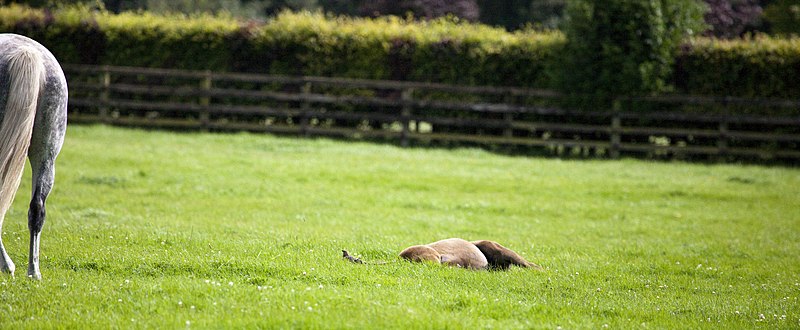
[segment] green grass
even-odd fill
[[[240,134],[182,134],[90,126],[71,126],[58,165],[56,188],[48,201],[48,217],[42,241],[42,282],[26,280],[29,171],[6,221],[2,237],[18,267],[18,278],[0,276],[0,328],[186,328],[214,328],[558,328],[798,328],[800,323],[800,170],[793,168],[623,161],[573,161],[501,156],[478,150],[401,149],[393,146]],[[506,272],[480,272],[399,261],[396,255],[404,247],[450,237],[496,240],[546,268],[541,272],[516,268]],[[357,265],[341,260],[341,248],[368,260],[386,260],[386,265]]]

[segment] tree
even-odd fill
[[[704,34],[721,38],[733,38],[738,37],[749,28],[755,27],[759,22],[762,12],[762,8],[758,0],[705,0],[709,8],[704,17],[710,28]]]
[[[40,8],[47,7],[55,5],[72,5],[79,4],[92,5],[103,6],[103,2],[126,2],[126,0],[105,0],[107,1],[97,0],[9,0],[11,1],[0,0],[0,5],[5,5],[6,3],[10,3],[23,4],[35,8]],[[131,2],[137,2],[137,0],[127,0]],[[138,2],[147,1],[145,0],[138,0]]]
[[[498,26],[502,26],[509,30],[518,28],[530,19],[528,15],[530,0],[508,0],[504,1],[490,0],[478,0],[481,12],[481,22],[491,25]]]
[[[507,0],[503,1],[491,0],[477,0],[480,10],[480,21],[483,23],[496,26],[502,26],[509,30],[517,29],[526,25],[531,24],[545,28],[554,29],[559,26],[567,0]]]
[[[778,0],[768,5],[764,12],[765,19],[769,25],[772,32],[781,35],[800,35],[800,3],[796,0]]]
[[[118,13],[129,10],[133,10],[145,8],[148,0],[107,0],[103,1],[96,1],[104,3],[104,7],[111,12]],[[91,2],[96,2],[95,0]]]
[[[228,12],[238,17],[251,18],[262,18],[271,16],[285,9],[296,10],[307,9],[312,10],[318,8],[317,0],[146,0],[147,3],[145,7],[148,10],[158,12],[180,12],[185,13],[208,12],[216,13],[219,12]]]
[[[412,13],[417,17],[430,19],[431,18],[445,16],[449,14],[471,21],[477,21],[480,15],[480,11],[476,1],[477,0],[376,0],[363,3],[360,9],[361,14],[368,16],[391,15],[405,16],[408,13]]]
[[[534,24],[538,24],[545,28],[552,29],[557,29],[561,23],[566,5],[566,0],[535,0],[531,2],[530,8],[530,16],[531,20]]]
[[[243,0],[244,3],[260,3],[266,8],[264,13],[268,16],[272,16],[283,10],[313,10],[319,8],[318,0]]]
[[[572,0],[567,8],[567,18],[565,29],[567,40],[563,65],[557,78],[560,82],[561,89],[568,93],[593,96],[595,100],[607,102],[620,95],[641,95],[668,90],[667,82],[678,47],[686,35],[696,31],[701,31],[703,8],[700,3],[693,0]]]
[[[319,0],[319,5],[327,12],[334,13],[340,15],[357,16],[359,12],[359,8],[362,1],[356,0]]]
[[[240,15],[241,4],[238,0],[177,0],[147,0],[146,3],[145,8],[150,11],[162,13],[168,12],[181,13],[189,13],[206,12],[215,13],[225,11]]]

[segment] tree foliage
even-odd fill
[[[800,1],[794,0],[777,0],[766,7],[764,15],[766,20],[770,26],[773,33],[780,35],[800,35]]]
[[[376,0],[372,1],[365,1],[360,8],[361,14],[371,16],[391,15],[404,16],[408,13],[412,13],[418,17],[429,19],[448,15],[452,15],[472,21],[477,21],[480,16],[480,11],[476,0]]]
[[[708,10],[704,17],[710,28],[704,34],[721,38],[733,38],[738,37],[748,29],[756,27],[759,23],[762,12],[762,8],[759,0],[704,0],[708,6]]]
[[[647,94],[666,90],[674,58],[679,44],[685,36],[700,28],[702,7],[694,0],[574,0],[568,5],[565,32],[567,39],[565,62],[559,75],[562,90],[580,94],[590,94],[596,97],[607,98],[625,94]]]
[[[146,0],[146,9],[151,11],[163,13],[168,12],[193,13],[205,13],[209,12],[213,13],[226,12],[238,17],[251,18],[263,18],[268,16],[272,16],[284,10],[313,10],[320,7],[317,0]]]
[[[502,26],[510,30],[516,29],[524,26],[530,24],[549,29],[555,29],[560,24],[564,9],[566,5],[566,0],[508,0],[504,1],[488,0],[477,0],[481,11],[481,22],[492,25]]]

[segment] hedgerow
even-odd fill
[[[800,38],[780,39],[761,36],[742,40],[721,40],[705,38],[694,39],[686,43],[682,51],[677,57],[675,76],[675,83],[680,90],[696,94],[715,95],[727,95],[749,97],[762,97],[795,98],[800,97]]]
[[[458,21],[452,18],[421,22],[397,18],[358,19],[326,16],[320,13],[283,13],[263,24],[240,23],[230,17],[205,15],[193,16],[171,15],[163,16],[146,13],[125,13],[117,15],[74,8],[43,12],[19,6],[0,8],[0,29],[30,36],[40,41],[53,51],[62,62],[233,71],[266,72],[280,74],[318,75],[363,78],[431,81],[462,84],[511,85],[547,87],[550,80],[545,72],[564,40],[560,32],[544,33],[529,31],[509,33],[501,29]]]
[[[511,33],[501,29],[446,18],[422,22],[394,17],[368,19],[327,16],[321,13],[285,12],[264,23],[240,22],[231,17],[207,15],[157,15],[144,12],[116,14],[77,7],[64,8],[47,11],[12,5],[0,8],[0,32],[12,32],[30,36],[47,46],[63,63],[101,64],[301,75],[315,75],[378,79],[410,80],[475,85],[500,85],[545,88],[558,88],[565,75],[586,73],[563,69],[564,60],[577,55],[566,48],[567,40],[563,33],[524,30]],[[663,82],[682,93],[770,97],[795,97],[799,95],[800,39],[753,38],[742,41],[718,41],[710,39],[694,39],[684,43],[682,50],[675,54],[673,74]],[[642,82],[630,82],[627,86],[642,86]],[[666,53],[658,52],[661,59]]]

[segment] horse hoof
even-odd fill
[[[2,266],[0,266],[0,272],[10,274],[12,278],[14,277],[15,267],[14,263],[9,260],[8,260],[4,262],[0,258],[0,263],[2,263]]]
[[[38,271],[29,271],[27,275],[28,278],[32,280],[41,280],[42,277],[40,272]]]

